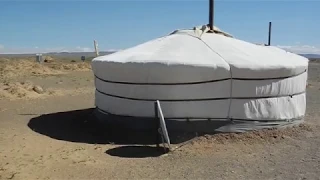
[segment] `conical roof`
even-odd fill
[[[107,76],[117,81],[130,81],[139,82],[143,81],[163,83],[178,82],[187,82],[211,80],[227,78],[241,78],[250,79],[288,77],[304,72],[308,64],[308,59],[303,57],[283,50],[276,47],[258,45],[234,38],[228,33],[226,33],[215,27],[215,33],[209,33],[207,28],[199,27],[194,29],[177,30],[166,36],[154,39],[136,46],[108,55],[95,58],[93,66],[94,69],[105,69],[105,71],[99,70],[96,72],[104,72],[103,76]],[[123,72],[133,73],[137,76],[118,76],[119,70]],[[174,78],[164,78],[159,76],[177,76],[178,73],[182,77]],[[203,68],[199,71],[194,67]],[[104,68],[106,62],[109,64]],[[148,80],[143,78],[148,76]]]

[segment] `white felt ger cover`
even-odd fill
[[[211,33],[200,33],[193,30],[182,30],[112,54],[95,58],[92,62],[93,71],[95,75],[96,97],[95,103],[98,108],[111,114],[142,117],[154,117],[153,103],[157,100],[161,102],[164,118],[179,119],[187,118],[191,120],[214,119],[239,123],[232,123],[225,127],[221,127],[220,131],[242,131],[289,124],[296,120],[300,122],[305,113],[306,105],[305,91],[307,79],[308,59],[272,46],[261,46],[219,34]]]

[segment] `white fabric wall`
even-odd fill
[[[222,118],[227,117],[228,113],[229,104],[230,100],[217,100],[213,101],[189,101],[161,102],[161,106],[165,117],[168,118],[178,118],[182,117],[199,118]],[[96,97],[95,102],[96,106],[105,111],[112,114],[119,115],[129,116],[146,117],[154,117],[154,101],[141,101],[124,99],[115,97],[107,96],[96,91]]]
[[[195,101],[199,99],[228,98],[230,97],[231,80],[199,84],[175,85],[143,85],[121,84],[104,82],[96,78],[95,84],[98,91],[113,96],[119,96],[124,98],[107,96],[98,92],[97,100],[96,102],[99,107],[103,107],[106,111],[114,114],[134,116],[153,117],[154,115],[152,102],[158,99],[163,100],[196,100],[191,102],[182,101],[178,102],[162,102],[165,116],[175,118],[175,117],[222,118],[249,119],[288,119],[303,116],[306,106],[304,93],[306,86],[307,72],[304,73],[290,78],[283,79],[261,80],[232,80],[233,84],[231,107],[229,117],[228,112],[229,105],[224,102],[229,102],[229,99],[221,100]],[[137,100],[129,100],[125,98],[132,98]],[[269,98],[258,98],[260,97],[271,97]],[[237,99],[239,98],[249,98],[247,99]],[[204,104],[209,107],[204,108]]]
[[[192,99],[197,99],[220,98],[225,98],[230,96],[230,88],[231,84],[229,80],[215,82],[198,84],[176,85],[143,85],[125,84],[111,83],[102,81],[99,79],[95,78],[95,84],[97,89],[102,92],[109,94],[118,96],[134,98],[139,99],[147,99],[160,100],[167,99],[171,100]]]
[[[230,117],[234,119],[257,120],[283,120],[296,118],[304,116],[306,108],[305,93],[291,97],[285,96],[287,97],[266,98],[260,99],[233,99],[231,103],[231,108]]]
[[[170,118],[201,118],[205,119],[210,118],[214,118],[227,119],[228,118],[246,120],[284,120],[296,118],[304,116],[306,108],[305,92],[302,94],[290,97],[267,98],[257,99],[232,99],[231,104],[230,113],[228,117],[228,110],[230,102],[230,99],[209,101],[185,101],[165,102],[161,102],[161,104],[165,117]],[[143,101],[131,100],[107,96],[96,91],[96,100],[95,104],[101,109],[112,114],[128,116],[147,117],[154,117],[154,101]]]
[[[149,85],[129,84],[125,84],[105,82],[95,77],[95,85],[98,90],[107,94],[138,99],[151,99],[155,100],[160,99],[168,99],[172,100],[187,99],[199,99],[226,98],[230,97],[231,79],[222,81],[194,84],[168,85]],[[232,98],[243,97],[247,97],[251,98],[258,97],[283,96],[296,94],[304,92],[306,87],[307,73],[306,72],[296,76],[284,79],[258,80],[232,80]]]
[[[278,96],[282,96],[295,94],[304,92],[306,88],[307,78],[307,72],[302,73],[302,74],[288,78],[282,79],[259,80],[232,80],[233,84],[232,97],[261,97]]]

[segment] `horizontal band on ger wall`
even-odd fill
[[[96,78],[104,82],[110,83],[121,84],[141,85],[184,85],[199,84],[216,82],[220,81],[233,80],[253,81],[258,80],[273,80],[290,78],[298,76],[306,72],[307,70],[306,68],[304,71],[295,75],[283,77],[269,78],[227,78],[215,80],[211,80],[195,82],[179,83],[151,83],[153,82],[143,83],[128,82],[116,81],[106,80],[99,77],[95,74],[95,78]]]
[[[300,120],[304,118],[304,116],[299,117],[290,119],[277,119],[279,120],[273,119],[252,119],[234,118],[228,118],[224,117],[218,118],[200,117],[165,117],[165,119],[169,120],[190,120],[194,119],[206,121],[245,121],[249,121],[254,122],[252,121],[265,122],[271,123],[274,122],[289,122],[291,121]],[[101,109],[98,107],[96,107],[96,109],[107,115],[112,116],[127,118],[138,118],[145,119],[156,118],[154,117],[146,117],[123,115],[119,115],[111,113]]]
[[[104,95],[117,98],[125,99],[129,100],[142,101],[158,101],[156,100],[167,102],[171,102],[188,101],[208,101],[219,100],[236,99],[262,99],[269,98],[286,97],[291,97],[306,93],[305,92],[305,91],[288,95],[271,96],[255,97],[230,97],[214,98],[196,99],[149,99],[135,98],[120,96],[109,94],[101,91],[96,88],[96,91]]]

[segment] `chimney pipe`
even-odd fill
[[[269,22],[269,28],[268,41],[268,46],[272,45],[271,44],[271,34],[272,22]]]
[[[209,24],[210,30],[214,30],[214,27],[213,29],[214,25],[214,0],[209,0]]]

